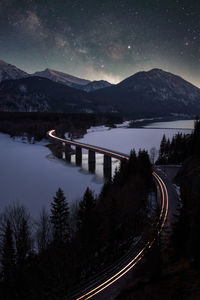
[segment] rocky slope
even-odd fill
[[[67,86],[86,91],[87,92],[89,92],[107,87],[112,85],[109,82],[101,80],[99,81],[91,81],[79,78],[65,73],[54,70],[48,68],[43,71],[32,74],[32,76],[43,77],[49,79],[58,83],[61,83]]]
[[[81,87],[86,85],[91,82],[88,80],[83,79],[61,72],[51,69],[48,68],[43,71],[37,72],[31,75],[34,76],[41,77],[49,79],[58,83],[61,83],[67,86],[75,88],[81,89]]]
[[[110,105],[118,111],[125,113],[129,113],[139,115],[178,115],[182,114],[189,115],[200,113],[200,89],[194,86],[180,77],[158,69],[154,69],[147,72],[139,72],[116,85],[103,89],[91,93],[94,98],[96,103],[100,105]]]
[[[0,61],[0,83],[5,80],[14,79],[18,79],[27,77],[28,75],[27,73],[21,70],[16,67],[1,60]]]
[[[82,91],[57,83],[45,78],[39,77],[29,77],[24,79],[14,80],[9,80],[3,81],[0,85],[0,110],[5,111],[19,111],[23,112],[30,111],[40,111],[63,112],[93,112],[94,109],[92,101],[88,98],[88,94],[86,92]]]

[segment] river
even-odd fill
[[[0,178],[0,211],[7,205],[17,202],[26,206],[33,216],[37,216],[43,206],[50,207],[50,203],[56,191],[60,186],[63,189],[68,200],[71,205],[79,201],[88,185],[97,195],[100,191],[104,181],[103,176],[103,159],[102,155],[97,155],[96,173],[92,174],[88,172],[87,163],[87,154],[83,153],[83,162],[82,167],[76,166],[74,156],[71,164],[65,162],[56,158],[51,154],[50,150],[46,147],[47,141],[43,141],[32,145],[11,139],[8,135],[0,133],[0,165],[1,169]],[[111,129],[105,127],[91,128],[85,136],[79,141],[107,148],[128,154],[133,147],[137,151],[141,148],[149,151],[153,146],[159,149],[160,142],[164,133],[167,138],[172,138],[172,136],[178,132],[190,133],[192,128],[193,121],[186,120],[172,122],[160,122],[159,125],[149,124],[144,128],[132,128],[122,127]],[[118,166],[118,162],[114,159],[113,164],[113,171]]]

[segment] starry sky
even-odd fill
[[[107,80],[115,84],[138,71],[151,69],[156,67],[180,75],[187,80],[200,87],[200,0],[195,0],[0,0],[0,59],[10,63],[30,73],[42,70],[48,67],[60,71],[91,80]]]

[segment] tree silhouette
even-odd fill
[[[24,218],[22,218],[19,230],[19,232],[18,236],[16,240],[16,248],[17,252],[16,255],[18,268],[22,270],[24,267],[25,262],[28,255],[30,254],[31,246],[30,232],[29,230],[28,221]]]
[[[92,216],[95,205],[95,200],[92,191],[88,188],[87,188],[84,195],[82,200],[79,205],[78,219],[77,226],[79,229],[79,230],[84,226],[86,226],[87,227],[90,222],[90,220]]]
[[[68,204],[66,200],[66,198],[61,188],[59,188],[53,201],[51,204],[51,214],[50,218],[51,222],[53,225],[53,236],[54,242],[61,244],[62,244],[66,243],[69,239],[70,235],[69,228],[69,209]]]
[[[2,254],[2,274],[5,281],[10,282],[12,281],[14,269],[15,269],[15,252],[13,238],[13,234],[10,222],[8,220],[7,222],[3,239]]]
[[[39,219],[37,223],[37,243],[38,249],[40,253],[46,250],[48,247],[50,243],[51,239],[51,225],[49,216],[45,208],[43,208],[40,214]]]

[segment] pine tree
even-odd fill
[[[92,216],[94,210],[95,204],[95,200],[92,191],[88,188],[87,188],[82,200],[79,205],[78,219],[78,223],[77,226],[80,230],[83,226],[86,227],[87,227],[90,222],[90,220]]]
[[[69,229],[69,208],[64,194],[61,188],[59,188],[53,201],[51,204],[51,214],[50,219],[53,226],[53,234],[54,242],[62,244],[67,242],[68,241],[70,236]]]
[[[98,239],[99,237],[97,233],[97,217],[95,213],[95,199],[94,199],[92,191],[88,188],[87,188],[83,197],[79,204],[79,208],[77,222],[77,226],[80,240],[81,258],[81,263],[85,271],[88,267],[88,258],[90,262],[90,263],[94,263],[93,258],[94,260],[94,256],[93,256],[95,252],[98,247]]]
[[[136,153],[134,149],[132,149],[130,153],[129,161],[128,163],[129,175],[133,173],[136,173],[137,163],[137,157]]]
[[[99,196],[99,200],[103,202],[108,194],[110,190],[112,185],[112,182],[113,181],[109,180],[105,182],[103,186]],[[115,175],[117,172],[117,168],[115,171]]]
[[[164,133],[162,140],[161,139],[160,150],[160,157],[163,158],[165,157],[166,151],[166,143],[167,143],[165,134]]]
[[[151,177],[151,170],[152,172],[151,165],[151,164],[149,156],[147,151],[145,150],[139,150],[138,155],[137,162],[138,168],[138,172],[145,175],[145,176],[150,175]]]
[[[15,268],[15,252],[13,238],[13,234],[10,222],[8,220],[7,222],[3,239],[2,256],[2,273],[3,277],[6,282],[11,282],[13,277],[13,272]]]

